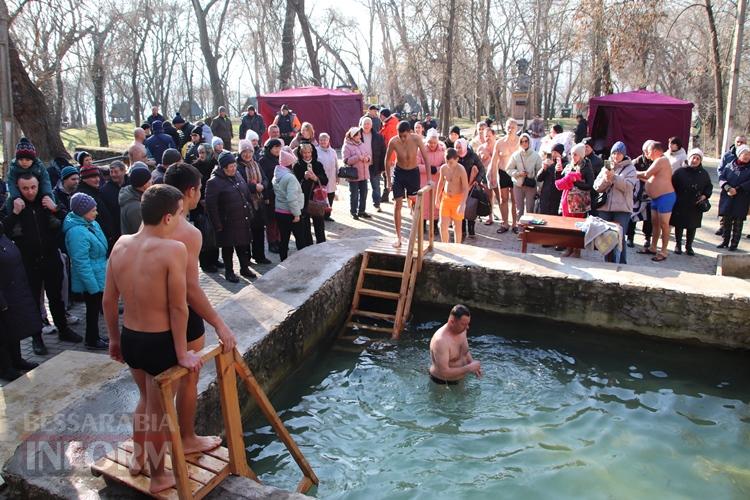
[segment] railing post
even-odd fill
[[[216,369],[218,377],[221,407],[224,420],[230,467],[230,471],[234,474],[250,478],[258,481],[257,477],[250,469],[247,463],[240,413],[233,351],[219,354],[216,358]]]
[[[429,239],[428,251],[432,251],[433,247],[434,239],[434,222],[435,216],[434,212],[435,208],[435,191],[434,186],[431,186],[429,200],[430,198],[430,205],[429,212],[430,216]]]
[[[174,394],[171,383],[160,385],[160,391],[162,403],[164,409],[169,430],[171,445],[171,451],[170,453],[173,473],[176,480],[176,487],[178,494],[179,500],[186,500],[192,498],[192,495],[187,467],[174,399]],[[150,425],[161,425],[161,422],[155,422]]]
[[[418,195],[417,204],[418,211],[417,209],[419,219],[418,222],[418,252],[417,271],[421,270],[421,265],[423,253],[424,227],[423,204],[424,194],[420,191]]]

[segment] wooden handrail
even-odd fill
[[[160,387],[178,380],[189,373],[189,370],[179,365],[176,365],[156,375],[155,380]],[[214,345],[205,347],[198,353],[200,356],[204,364],[222,353],[223,346],[219,344]]]

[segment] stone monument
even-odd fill
[[[512,118],[516,120],[524,120],[528,104],[528,94],[531,82],[528,72],[529,68],[529,63],[526,59],[522,58],[515,61],[516,67],[514,73],[513,84],[513,88],[511,93],[510,112]]]

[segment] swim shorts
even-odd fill
[[[499,170],[499,181],[500,187],[501,189],[514,187],[513,186],[513,184],[511,176],[504,170]]]
[[[420,188],[420,176],[418,168],[406,169],[396,166],[393,173],[392,182],[392,192],[394,198],[403,198],[405,194],[408,196],[415,196]]]
[[[205,334],[205,326],[202,317],[197,314],[193,309],[188,306],[187,335],[187,342],[191,342],[198,339]]]
[[[121,337],[121,351],[124,361],[130,368],[143,370],[149,374],[155,376],[173,366],[178,364],[172,333],[169,331],[154,333],[137,332],[123,326]]]
[[[435,383],[439,385],[457,385],[459,381],[455,381],[445,380],[438,378],[430,374],[430,379]]]
[[[676,201],[676,192],[671,192],[662,195],[656,198],[652,199],[651,204],[651,210],[660,213],[671,213]]]
[[[463,194],[459,193],[452,195],[443,192],[440,205],[440,217],[447,217],[455,221],[460,221],[464,219],[463,213],[458,213],[458,209],[463,199]]]

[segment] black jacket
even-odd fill
[[[458,162],[466,169],[467,177],[470,183],[471,177],[471,171],[473,166],[477,166],[478,172],[476,179],[475,179],[477,183],[482,183],[485,178],[485,168],[481,160],[471,147],[467,146],[467,154],[463,158],[459,158]]]
[[[266,127],[262,116],[256,112],[251,118],[248,113],[244,113],[241,120],[239,132],[239,139],[245,139],[247,130],[252,130],[256,132],[261,139],[266,130]]]
[[[2,233],[2,224],[0,224],[0,338],[12,340],[19,340],[38,333],[42,331],[42,322],[38,306],[30,289],[20,250],[15,244]]]
[[[713,188],[708,172],[702,166],[696,167],[685,166],[676,170],[672,177],[672,182],[676,195],[676,202],[673,208],[670,222],[672,226],[692,229],[701,227],[703,213],[696,207],[696,201],[701,195],[705,195],[710,200]]]
[[[381,134],[375,132],[373,127],[371,144],[372,156],[372,163],[370,166],[370,174],[380,175],[385,169],[385,157],[386,147],[384,139]]]
[[[249,197],[249,190],[247,184],[239,173],[230,178],[225,174],[223,169],[217,166],[207,184],[206,191],[206,209],[216,232],[217,247],[233,247],[246,246],[251,243],[251,225],[254,213]]]
[[[587,135],[587,128],[588,124],[586,120],[584,119],[577,123],[575,131],[575,139],[576,143],[580,143]]]
[[[53,194],[57,205],[59,210],[63,210],[62,219],[70,210],[70,198],[72,195],[65,192],[62,188],[60,184],[58,183],[53,190]]]
[[[540,190],[539,207],[540,213],[548,215],[559,215],[562,192],[556,188],[555,181],[562,178],[562,172],[556,172],[556,162],[544,169],[543,167],[537,174],[536,180],[543,183]],[[567,164],[567,159],[563,157],[562,161],[563,169]]]
[[[15,214],[11,211],[4,212],[2,219],[5,233],[16,245],[20,251],[27,270],[41,267],[43,263],[51,260],[59,262],[58,250],[63,242],[61,213],[54,214],[42,206],[41,200],[38,196],[34,202],[25,202],[26,206],[19,214]]]
[[[293,169],[295,176],[300,183],[304,197],[303,213],[307,213],[307,206],[312,194],[312,192],[317,183],[303,177],[308,167],[307,163],[303,161],[300,149],[297,149],[297,155],[298,161],[294,164]],[[311,163],[313,172],[318,178],[321,185],[325,187],[328,183],[328,179],[323,166],[317,159],[317,151],[313,146],[312,151],[312,159]]]
[[[279,157],[272,154],[269,148],[264,147],[263,151],[258,162],[263,174],[269,179],[273,179],[275,167],[279,164]],[[266,199],[273,203],[274,198],[275,198],[273,189],[271,189],[266,191]]]
[[[96,201],[98,214],[96,219],[108,240],[110,250],[111,249],[119,235],[115,228],[113,216],[110,212],[108,206],[104,201],[100,190],[92,187],[82,181],[81,181],[76,192],[81,192],[89,195]]]
[[[121,186],[111,180],[106,182],[101,191],[101,197],[103,202],[112,218],[112,223],[113,239],[118,239],[121,234],[120,221],[120,214],[119,195],[121,188],[129,185],[127,175],[122,186]]]

